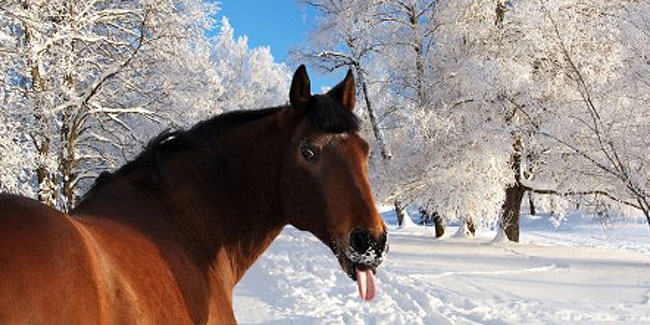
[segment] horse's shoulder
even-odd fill
[[[81,234],[71,218],[65,214],[31,199],[12,195],[0,194],[0,323],[54,323],[95,323],[99,314],[97,303],[97,286],[92,265]],[[69,302],[56,308],[51,308],[54,297],[59,297]],[[2,319],[3,311],[23,311],[20,313],[3,313],[11,319]],[[26,288],[39,288],[36,290],[26,290]]]
[[[174,246],[161,244],[145,233],[141,232],[137,227],[122,220],[114,220],[105,216],[81,213],[73,213],[74,220],[87,238],[89,248],[98,269],[97,273],[102,283],[102,291],[106,296],[106,303],[119,312],[111,312],[109,316],[116,323],[174,323],[178,324],[205,323],[207,310],[203,310],[200,298],[209,294],[208,284],[195,269],[195,265],[184,259]],[[191,291],[182,291],[190,286]],[[197,302],[197,306],[192,305]]]
[[[44,265],[49,261],[57,259],[62,261],[66,258],[78,259],[87,255],[83,237],[75,221],[67,214],[42,204],[36,200],[14,195],[0,194],[0,257],[4,257],[8,254],[12,254],[12,260],[33,259],[38,262],[35,266]],[[36,257],[42,259],[37,261]]]

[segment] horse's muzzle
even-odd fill
[[[360,229],[355,229],[350,232],[347,247],[338,253],[340,262],[342,267],[346,272],[350,278],[356,281],[357,274],[356,270],[371,270],[376,274],[376,268],[384,261],[388,248],[386,230],[379,236],[374,236],[371,231]]]

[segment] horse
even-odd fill
[[[367,173],[370,146],[359,134],[359,119],[354,115],[355,97],[354,77],[350,70],[342,81],[325,94],[312,95],[306,67],[301,64],[292,77],[288,105],[257,110],[225,113],[201,122],[186,130],[164,132],[154,138],[138,156],[114,172],[101,174],[76,207],[66,214],[27,198],[6,194],[0,195],[0,324],[124,324],[128,323],[149,324],[236,324],[232,304],[233,288],[248,269],[287,225],[312,233],[332,251],[346,275],[357,283],[362,300],[371,300],[375,294],[374,274],[387,252],[386,227],[375,207]]]

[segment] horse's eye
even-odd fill
[[[300,151],[301,154],[304,159],[309,162],[314,162],[318,160],[320,152],[319,152],[317,148],[311,145],[303,145],[305,146],[301,146]]]

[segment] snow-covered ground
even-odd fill
[[[356,285],[341,270],[331,252],[312,235],[287,227],[270,248],[254,265],[235,289],[235,311],[240,324],[557,324],[581,321],[589,323],[611,321],[633,324],[650,322],[650,241],[646,224],[617,221],[606,226],[590,218],[572,215],[556,229],[546,218],[526,217],[522,219],[522,244],[493,243],[495,232],[487,231],[479,233],[476,238],[458,238],[447,235],[441,239],[433,239],[433,229],[417,226],[398,230],[392,225],[389,237],[390,249],[387,260],[377,273],[378,294],[374,301],[364,303],[359,298]],[[388,225],[394,224],[393,215],[385,214]],[[454,235],[455,229],[449,228],[447,234]]]

